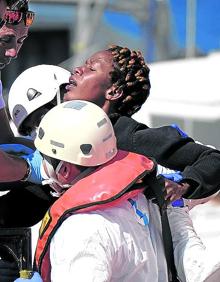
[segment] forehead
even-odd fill
[[[15,36],[19,38],[25,36],[27,36],[28,32],[28,27],[25,26],[24,22],[22,22],[16,25],[11,25],[7,24],[3,26],[0,30],[0,37],[7,35]]]
[[[113,61],[113,57],[111,53],[111,52],[103,50],[104,51],[99,51],[97,52],[87,59],[87,61],[92,62],[97,62],[111,64],[111,66]]]

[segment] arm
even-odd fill
[[[15,138],[14,134],[13,133],[9,124],[9,121],[5,108],[1,108],[0,111],[1,130],[0,140],[0,144],[5,143],[9,143],[7,142]]]
[[[0,109],[0,121],[1,129],[0,140],[0,144],[6,144],[4,143],[13,144],[22,144],[35,149],[33,141],[29,139],[21,137],[18,137],[14,136],[14,135],[11,128],[9,124],[9,121],[5,108],[1,108],[3,109]]]
[[[9,125],[9,120],[6,111],[5,106],[5,102],[3,97],[2,88],[2,84],[0,80],[0,115],[1,127],[0,144],[4,143],[8,143],[6,142],[15,136],[14,135]]]
[[[20,180],[24,178],[26,174],[28,169],[28,165],[26,161],[24,159],[9,155],[6,153],[2,151],[0,151],[0,168],[1,166],[0,173],[0,182],[15,181],[16,181]]]
[[[180,182],[191,186],[183,196],[187,198],[203,198],[215,193],[219,190],[220,180],[220,151],[195,143],[194,140],[186,136],[182,136],[178,130],[170,126],[161,127],[153,129],[147,128],[135,132],[133,142],[136,146],[138,153],[148,155],[155,158],[159,164],[182,172],[183,178]]]
[[[209,282],[214,281],[218,281],[217,277],[219,277],[220,273],[220,261],[214,261],[212,254],[208,252],[203,243],[196,233],[194,229],[192,221],[188,213],[188,208],[174,208],[168,207],[168,216],[173,240],[174,254],[177,271],[181,281],[200,282],[206,281]]]
[[[0,182],[9,182],[13,181],[22,180],[30,182],[37,184],[42,184],[43,179],[41,170],[43,161],[42,157],[38,150],[34,150],[28,147],[21,144],[2,144],[0,147],[1,156],[0,154],[0,164],[3,168],[0,174]],[[14,174],[14,168],[17,171]],[[18,155],[20,157],[14,157]]]

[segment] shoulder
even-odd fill
[[[133,144],[133,140],[135,136],[138,131],[143,130],[149,128],[145,125],[140,123],[129,117],[123,116],[119,118],[118,119],[114,125],[114,129],[117,139],[118,147],[123,150],[125,150],[134,151]]]
[[[76,214],[71,216],[64,221],[59,228],[52,239],[50,245],[50,259],[52,267],[51,277],[53,277],[55,281],[72,281],[73,274],[77,281],[89,281],[94,276],[99,275],[99,267],[102,271],[102,275],[106,275],[108,278],[110,272],[109,267],[112,258],[111,254],[114,254],[114,249],[106,229],[106,221],[98,214],[87,213],[89,214]],[[86,272],[85,269],[85,264],[86,266]]]
[[[144,129],[148,128],[147,125],[141,123],[131,118],[131,117],[122,116],[117,119],[117,120],[114,124],[114,128],[116,131],[120,129],[121,128],[125,129],[124,127],[126,126],[126,130]]]
[[[167,138],[178,138],[183,137],[180,131],[180,128],[179,130],[171,125],[163,126],[155,128],[151,128],[146,125],[135,120],[129,117],[123,116],[119,118],[118,119],[114,125],[114,129],[117,137],[120,141],[125,140],[129,138],[135,138],[135,137],[148,139]]]
[[[51,241],[50,246],[50,255],[53,263],[57,264],[65,262],[67,264],[73,260],[77,260],[84,257],[88,257],[99,260],[104,260],[111,256],[111,253],[114,253],[114,247],[112,243],[113,234],[111,228],[108,227],[108,221],[103,217],[98,214],[92,213],[86,214],[76,214],[71,216],[65,220],[56,232]]]
[[[81,214],[75,214],[71,216],[68,217],[61,225],[54,236],[54,239],[56,243],[63,242],[64,238],[65,238],[66,243],[67,241],[78,242],[83,242],[95,239],[96,238],[97,240],[97,235],[99,234],[100,241],[101,240],[107,240],[108,234],[107,230],[110,224],[110,221],[100,214],[96,213],[83,213]]]

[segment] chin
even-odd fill
[[[68,94],[65,94],[63,98],[63,102],[65,102],[69,101],[68,96]]]
[[[69,92],[65,93],[65,94],[63,98],[63,102],[75,100],[80,100],[80,98],[75,96],[72,92]]]

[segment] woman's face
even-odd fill
[[[74,69],[69,81],[69,83],[66,87],[66,92],[64,96],[64,101],[67,101],[79,99],[93,102],[102,107],[105,101],[105,96],[108,90],[112,85],[110,78],[110,73],[113,69],[113,58],[111,52],[107,51],[99,51],[86,60],[85,64],[81,66]]]

